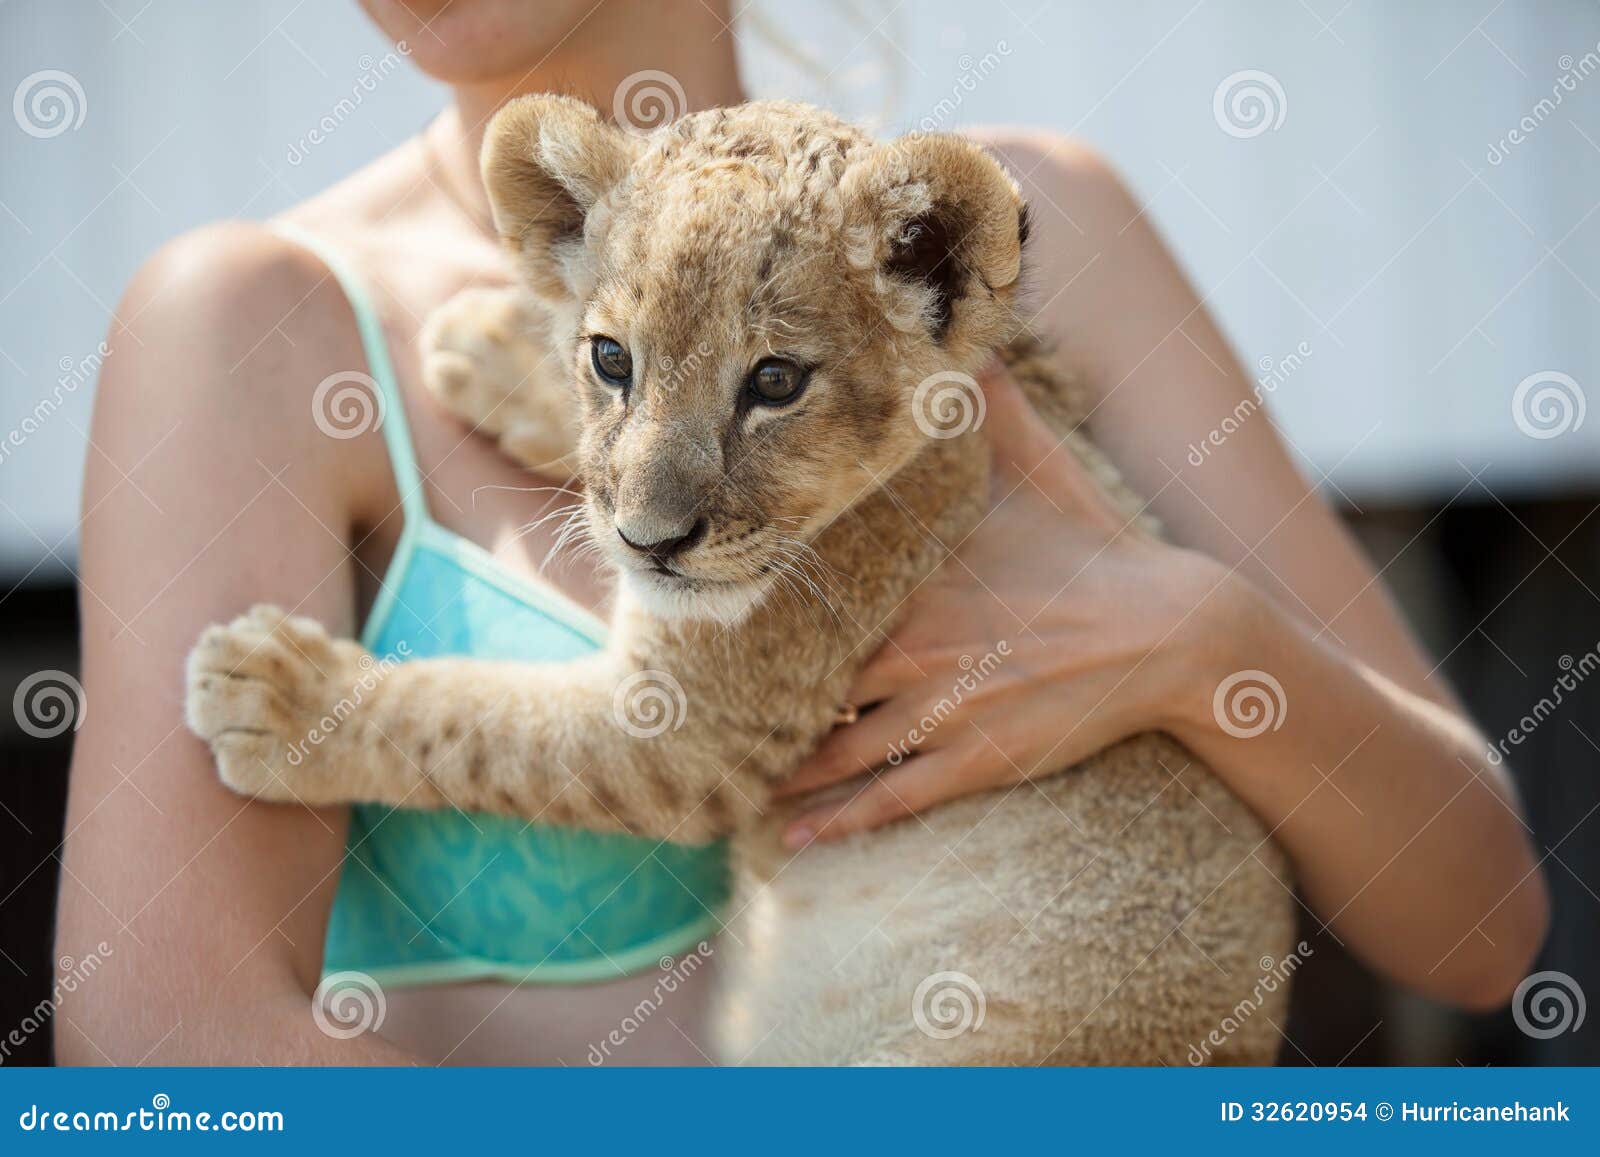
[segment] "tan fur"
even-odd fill
[[[224,781],[243,793],[315,804],[354,800],[479,809],[697,843],[730,833],[737,889],[724,946],[726,984],[718,1029],[721,1060],[758,1063],[1182,1063],[1287,949],[1292,925],[1285,861],[1255,818],[1173,740],[1155,733],[1123,742],[1067,772],[967,798],[882,830],[790,857],[778,842],[787,811],[770,794],[827,733],[859,667],[895,625],[905,600],[976,524],[984,505],[989,462],[981,433],[930,438],[911,411],[918,384],[938,373],[973,373],[1002,350],[1033,399],[1131,518],[1139,503],[1078,432],[1076,398],[1020,331],[1014,311],[1022,255],[1017,187],[992,159],[962,138],[929,135],[880,144],[813,108],[773,102],[696,114],[644,138],[625,134],[565,97],[513,102],[492,123],[483,164],[499,227],[533,295],[484,293],[449,304],[430,330],[429,384],[523,461],[545,467],[565,456],[559,407],[582,400],[577,459],[590,534],[623,573],[609,646],[599,656],[560,666],[433,659],[366,671],[361,648],[265,608],[205,634],[190,660],[190,726],[213,745]],[[779,354],[815,367],[805,394],[786,408],[739,407],[742,377],[759,358]],[[964,973],[984,996],[983,1025],[944,1036],[937,1007],[911,1008],[919,983],[940,972]],[[665,535],[704,518],[703,537],[664,576],[617,539],[621,525]],[[1212,1058],[1265,1064],[1275,1057],[1280,986]],[[591,371],[588,336],[619,339],[634,355],[634,381],[625,396]],[[628,713],[627,692],[658,686],[668,726]],[[342,700],[336,726],[312,748],[302,738]]]
[[[497,438],[503,453],[546,474],[573,477],[577,472],[578,414],[570,396],[570,362],[557,356],[549,313],[521,290],[468,289],[460,293],[430,315],[420,335],[424,378],[430,390],[457,413],[473,415],[479,431]]]

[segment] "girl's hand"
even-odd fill
[[[991,509],[980,525],[914,597],[907,621],[862,670],[850,702],[875,705],[854,722],[840,726],[781,790],[787,796],[815,793],[785,834],[791,848],[877,826],[956,797],[1059,771],[1128,736],[1169,725],[1180,703],[1211,693],[1199,658],[1215,651],[1203,643],[1214,615],[1195,613],[1232,595],[1229,574],[1214,560],[1150,539],[1117,511],[1003,370],[986,378],[987,425],[995,458]]]

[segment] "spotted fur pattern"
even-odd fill
[[[965,139],[932,134],[881,143],[811,107],[771,102],[695,114],[645,137],[624,132],[568,98],[534,97],[508,104],[490,127],[483,165],[499,228],[524,278],[518,290],[458,297],[429,324],[426,375],[433,390],[520,460],[548,471],[566,462],[584,482],[587,530],[621,574],[609,645],[598,656],[557,666],[443,658],[402,664],[376,678],[361,648],[269,608],[207,631],[189,661],[189,718],[234,790],[268,799],[463,808],[695,843],[731,834],[737,891],[726,934],[718,1035],[721,1060],[757,1063],[1181,1063],[1212,1029],[1237,1022],[1212,1060],[1266,1063],[1275,1055],[1282,988],[1242,1019],[1236,1006],[1291,936],[1287,865],[1256,819],[1175,741],[1155,733],[1125,741],[1063,773],[958,801],[906,822],[790,857],[778,842],[786,814],[771,792],[826,735],[860,665],[892,630],[908,597],[974,526],[984,506],[989,461],[980,430],[943,438],[917,387],[936,375],[973,375],[997,352],[1131,520],[1140,505],[1080,432],[1077,396],[1022,331],[1015,312],[1027,218],[1015,184],[995,161]],[[782,407],[752,402],[745,385],[752,365],[783,357],[807,372],[804,392]],[[971,985],[984,1014],[950,1033],[939,984]],[[631,352],[632,377],[622,388],[601,378],[592,354],[601,335]],[[692,546],[664,562],[618,541],[623,528],[652,542],[692,530]],[[311,749],[302,738],[341,703],[338,725]],[[637,710],[653,689],[661,716]]]

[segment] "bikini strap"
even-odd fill
[[[275,233],[311,252],[328,268],[340,286],[355,317],[370,377],[377,391],[378,427],[385,441],[407,526],[413,530],[429,520],[422,477],[418,467],[403,401],[377,311],[361,279],[334,246],[322,238],[292,224],[277,219],[268,224]]]

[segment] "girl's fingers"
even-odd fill
[[[856,722],[836,727],[819,748],[776,792],[780,798],[794,796],[847,779],[886,764],[894,756],[902,757],[914,749],[921,736],[912,732],[921,717],[909,701],[891,698],[865,714]]]
[[[883,644],[857,675],[850,691],[850,703],[858,707],[881,702],[926,681],[929,675],[901,647],[892,640]]]
[[[945,749],[912,758],[898,767],[887,769],[865,781],[861,789],[844,800],[821,805],[800,815],[785,828],[784,842],[790,849],[799,849],[812,842],[831,842],[853,833],[874,828],[972,792],[996,786],[1002,778],[995,769],[982,765],[980,756]]]

